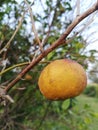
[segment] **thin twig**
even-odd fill
[[[17,67],[26,66],[24,65],[28,65],[32,62],[25,62],[17,64],[16,64],[7,68],[4,70],[0,72],[0,76],[13,69]],[[42,64],[43,63],[50,63],[50,61],[41,61],[40,63]],[[34,58],[33,61],[35,58],[34,56]]]
[[[76,16],[79,16],[80,14],[80,0],[77,0],[76,4],[77,8]]]
[[[8,49],[10,45],[16,34],[20,28],[22,24],[25,12],[24,12],[19,22],[18,26],[14,32],[12,36],[5,46],[1,49],[3,50],[0,50],[0,54]]]
[[[33,16],[32,9],[28,2],[26,1],[28,0],[24,0],[27,5],[30,15],[32,24],[32,28],[37,42],[38,42],[41,52],[43,52],[43,48],[39,38],[38,35],[35,25],[34,19]]]
[[[44,6],[42,2],[42,0],[40,0],[41,5],[43,9],[44,10],[45,10]]]
[[[23,62],[25,63],[20,63],[12,66],[8,68],[7,68],[1,72],[0,71],[0,76],[9,71],[17,67],[18,67],[30,64],[30,62]]]
[[[94,21],[94,17],[97,12],[93,13],[92,17],[88,20],[86,21],[84,25],[78,32],[81,33],[86,29],[87,29],[88,26]]]

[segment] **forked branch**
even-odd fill
[[[5,91],[6,92],[10,90],[24,75],[38,63],[46,56],[52,51],[59,46],[63,44],[67,44],[66,39],[67,37],[75,27],[76,26],[84,19],[91,14],[97,10],[98,10],[98,2],[97,0],[96,4],[95,4],[89,9],[85,12],[77,17],[76,18],[69,26],[64,33],[60,36],[58,40],[57,40],[48,48],[46,49],[48,50],[44,50],[34,61],[33,59],[31,63],[30,61],[30,64],[24,68],[22,72],[12,81],[7,85],[9,86],[6,86]]]

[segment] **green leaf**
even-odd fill
[[[63,102],[62,107],[63,110],[65,110],[69,107],[70,103],[70,99],[67,99],[67,100]]]
[[[84,120],[84,122],[87,124],[89,124],[93,121],[89,118],[91,117],[86,117]]]

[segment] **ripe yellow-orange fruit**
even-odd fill
[[[83,91],[87,84],[87,77],[85,71],[82,66],[78,63],[72,60],[66,59],[59,59],[61,60],[56,60],[47,65],[43,70],[40,75],[38,82],[39,88],[42,94],[48,99],[55,100],[66,99],[71,98],[77,96]]]
[[[26,74],[24,78],[26,80],[32,80],[32,76],[30,74]]]

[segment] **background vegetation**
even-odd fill
[[[63,45],[54,50],[50,53],[38,64],[33,68],[16,84],[10,89],[9,94],[13,99],[14,103],[9,102],[8,100],[4,106],[1,101],[0,112],[0,129],[3,130],[66,130],[98,130],[98,103],[98,86],[97,73],[94,72],[98,68],[97,66],[98,62],[95,55],[96,50],[85,50],[88,43],[83,37],[80,29],[72,32],[68,38],[69,40],[69,44]],[[57,40],[70,24],[73,19],[72,15],[75,11],[71,0],[59,0],[55,1],[49,0],[45,0],[43,3],[41,0],[37,0],[31,3],[30,1],[24,1],[18,2],[14,0],[1,0],[0,3],[0,72],[0,81],[1,87],[4,86],[4,87],[12,81],[24,68],[27,65],[33,60],[40,54],[39,45],[39,40],[44,44],[43,46],[46,50],[56,40]],[[88,85],[86,91],[85,89],[84,94],[76,98],[63,101],[50,101],[46,99],[42,95],[39,90],[37,82],[39,75],[41,71],[47,64],[53,60],[63,58],[69,58],[75,60],[84,66],[89,76],[90,80],[94,81],[95,84]],[[33,21],[28,7],[31,6],[33,13]],[[92,69],[89,71],[88,66],[93,63]],[[35,27],[36,27],[37,32],[33,32]],[[37,33],[38,31],[38,35],[39,39],[37,39]]]

